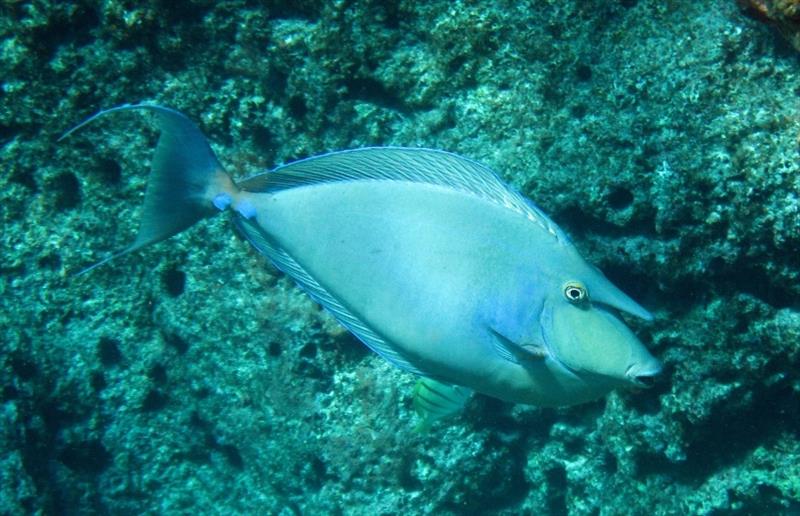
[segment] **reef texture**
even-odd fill
[[[1,513],[319,514],[797,514],[800,509],[800,170],[798,159],[800,63],[793,49],[730,1],[417,2],[349,1],[48,1],[0,3],[0,214],[2,218],[0,300],[2,406],[0,432]],[[77,277],[73,273],[132,242],[156,133],[145,115],[118,113],[59,143],[61,132],[101,108],[147,99],[182,110],[199,123],[223,162],[238,178],[306,155],[368,145],[417,145],[447,149],[487,163],[547,211],[609,277],[657,315],[653,323],[630,322],[667,370],[652,390],[615,393],[595,403],[559,410],[514,406],[476,395],[463,414],[417,434],[409,396],[414,379],[368,352],[234,233],[224,216],[205,221],[186,233]]]
[[[756,19],[773,26],[784,36],[795,49],[800,50],[800,0],[736,0],[746,13]]]

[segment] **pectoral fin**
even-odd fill
[[[494,342],[494,348],[498,355],[505,359],[514,363],[523,364],[541,360],[547,357],[547,353],[543,346],[539,344],[523,344],[517,343],[506,337],[494,329],[490,329],[495,337]]]

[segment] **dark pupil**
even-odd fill
[[[579,289],[575,288],[570,288],[568,291],[568,295],[571,299],[576,300],[577,300],[581,297],[581,293]]]

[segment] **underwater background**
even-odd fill
[[[0,433],[0,514],[576,514],[800,514],[800,118],[800,53],[793,47],[792,17],[764,24],[776,4],[792,9],[792,1],[649,0],[512,2],[414,1],[19,1],[0,3],[0,215],[2,219],[0,305],[2,403]],[[571,235],[580,252],[657,317],[654,322],[627,321],[665,366],[663,375],[651,390],[616,392],[597,402],[557,410],[511,405],[478,394],[463,413],[419,433],[410,398],[415,379],[368,351],[237,235],[225,217],[215,217],[171,239],[77,277],[73,274],[133,241],[157,132],[145,116],[112,115],[62,142],[56,140],[66,129],[102,108],[142,100],[177,108],[196,121],[229,171],[239,178],[301,157],[373,144],[444,148],[487,164],[535,202]]]

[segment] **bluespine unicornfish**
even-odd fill
[[[649,321],[652,315],[615,286],[596,268],[585,261],[564,233],[541,210],[480,163],[451,153],[423,148],[377,147],[335,152],[297,161],[235,183],[223,168],[199,129],[182,113],[154,104],[124,105],[101,112],[69,131],[66,136],[101,116],[131,109],[155,114],[160,132],[147,188],[139,232],[133,244],[102,262],[167,238],[218,212],[232,212],[234,223],[248,241],[368,347],[398,367],[424,378],[416,390],[415,408],[429,420],[455,412],[472,390],[510,402],[550,406],[570,405],[593,400],[620,386],[647,386],[662,368],[620,318],[621,312]]]

